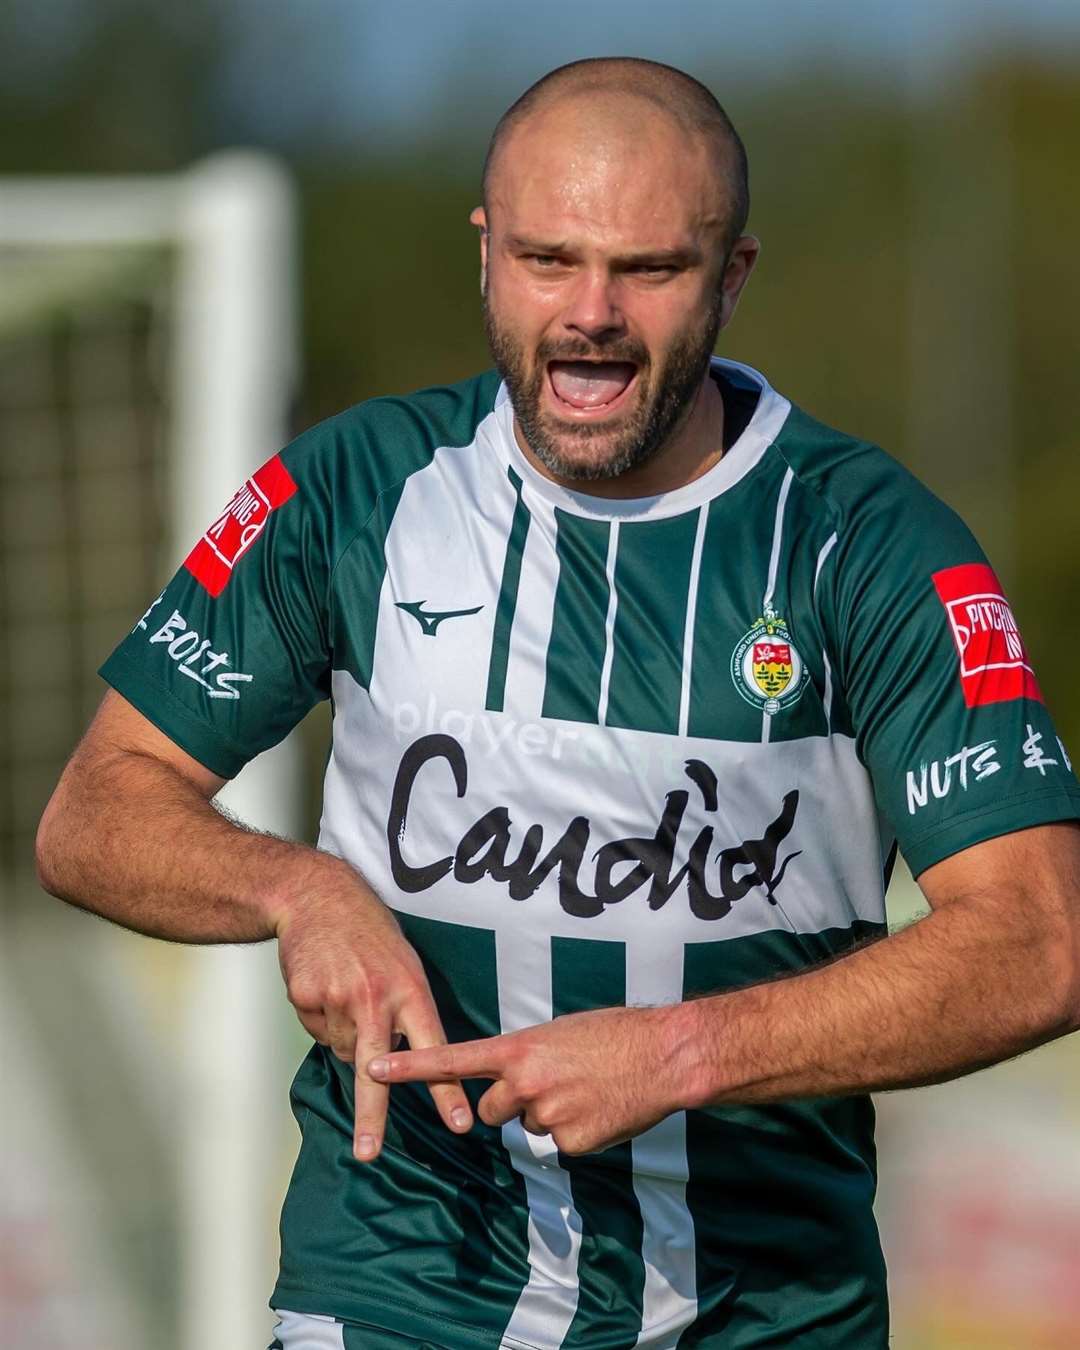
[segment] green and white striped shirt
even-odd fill
[[[966,527],[882,451],[815,423],[743,365],[715,361],[727,406],[748,405],[743,429],[712,470],[681,489],[645,500],[608,500],[566,489],[538,474],[515,444],[511,406],[495,375],[357,407],[301,436],[240,489],[161,597],[103,667],[105,678],[188,752],[223,776],[283,737],[318,698],[333,698],[333,739],[319,845],[357,865],[396,914],[423,961],[450,1040],[496,1035],[586,1008],[672,1002],[801,970],[885,932],[884,892],[897,841],[914,872],[994,834],[1080,814],[1080,795],[999,586]],[[352,1075],[330,1052],[313,1046],[292,1089],[304,1139],[284,1211],[282,1265],[273,1305],[386,1328],[456,1350],[746,1350],[769,1346],[873,1347],[886,1345],[884,1267],[874,1224],[873,1108],[866,1097],[677,1113],[625,1145],[573,1158],[514,1123],[452,1137],[420,1084],[394,1087],[385,1150],[375,1166],[351,1160]]]

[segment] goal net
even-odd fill
[[[291,194],[280,168],[260,155],[217,155],[182,175],[149,178],[0,180],[0,924],[0,1014],[3,1018],[7,1145],[0,1153],[0,1243],[6,1252],[0,1316],[12,1349],[231,1350],[268,1344],[278,1185],[285,1171],[287,1055],[280,1050],[284,1014],[273,947],[192,949],[150,942],[68,910],[40,893],[33,872],[33,832],[52,785],[103,692],[95,668],[140,615],[195,539],[252,469],[283,443],[296,366]],[[247,768],[221,797],[241,819],[285,835],[298,832],[299,753],[291,740]],[[183,841],[161,840],[180,868]]]

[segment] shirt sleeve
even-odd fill
[[[1023,828],[1080,816],[1080,789],[1065,746],[1058,737],[1012,611],[989,562],[960,518],[896,465],[843,523],[835,556],[833,595],[838,694],[878,799],[913,875],[972,844]]]
[[[330,664],[328,637],[329,557],[319,512],[294,478],[284,452],[267,462],[240,488],[200,539],[174,577],[100,669],[101,676],[182,749],[219,776],[233,777],[249,759],[280,741],[317,701],[328,696]]]

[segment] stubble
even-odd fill
[[[686,328],[674,339],[660,363],[654,365],[647,347],[633,339],[618,339],[609,344],[591,344],[585,341],[542,341],[529,363],[522,343],[497,322],[485,291],[483,302],[485,331],[495,365],[507,386],[515,414],[530,449],[551,473],[566,480],[583,482],[613,479],[650,461],[663,449],[688,413],[706,374],[720,328],[721,298],[718,293],[704,321]],[[634,408],[618,422],[582,425],[545,414],[540,403],[549,361],[586,359],[634,363],[638,368]]]

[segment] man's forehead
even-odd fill
[[[718,172],[710,146],[660,110],[639,100],[629,109],[626,100],[565,100],[528,118],[510,134],[491,175],[488,198],[502,228],[551,234],[603,228],[620,234],[657,236],[648,243],[682,245],[687,234],[695,236],[723,217],[727,202],[726,176]]]

